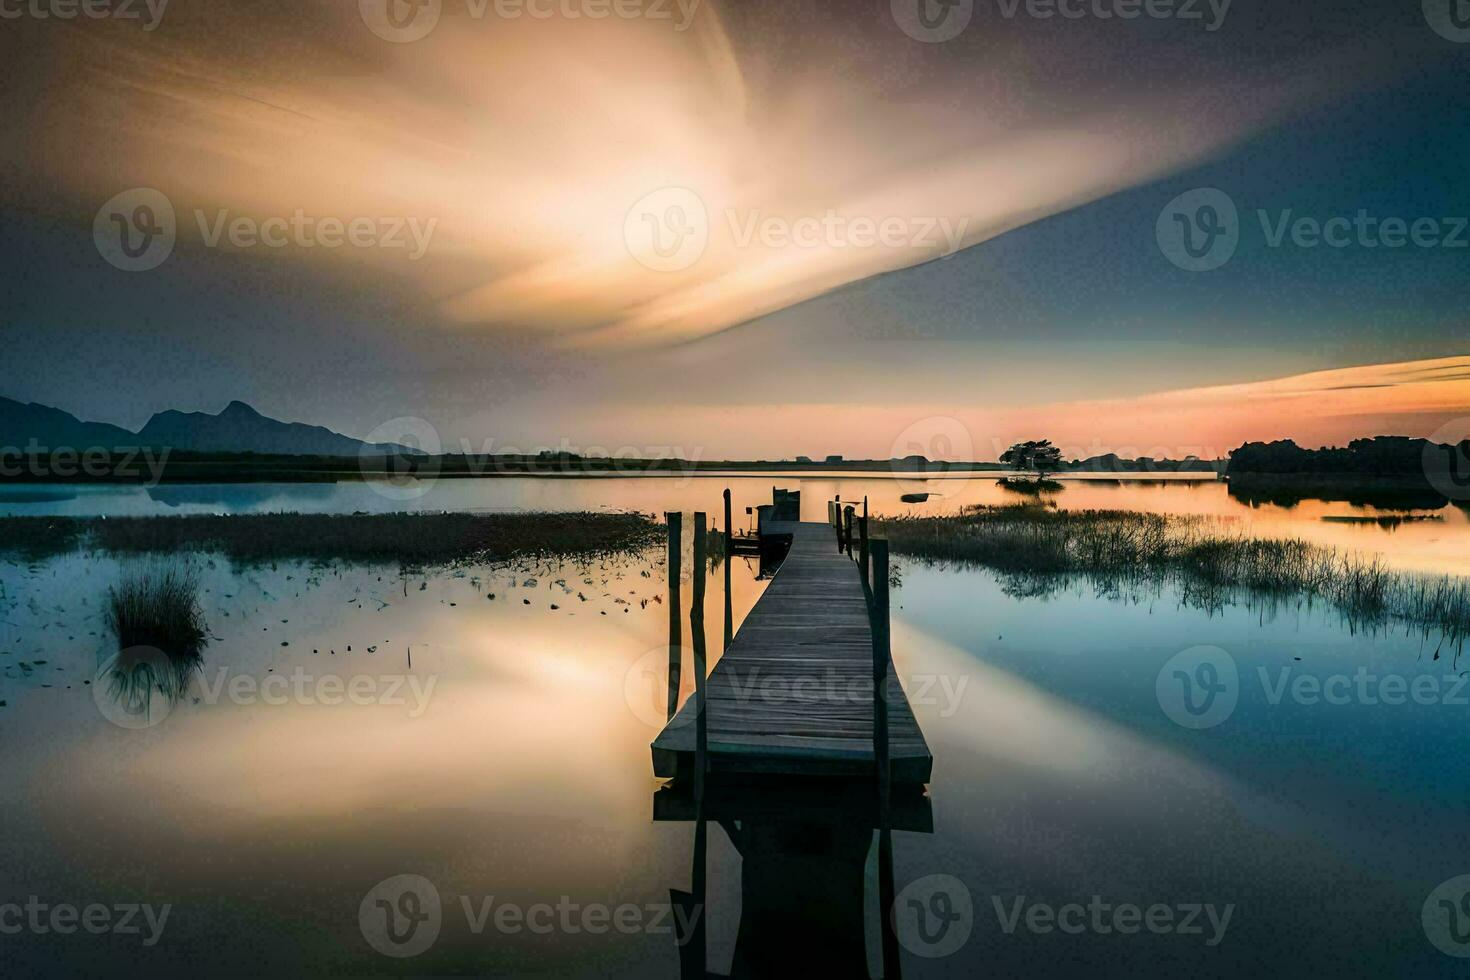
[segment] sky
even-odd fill
[[[426,425],[446,449],[599,449],[708,458],[909,455],[989,459],[1019,438],[1047,438],[1085,454],[1221,455],[1245,440],[1290,437],[1316,446],[1379,433],[1429,435],[1470,416],[1466,302],[1470,33],[1427,2],[1157,4],[1127,20],[1128,0],[1065,0],[1056,16],[1047,0],[912,2],[549,0],[277,0],[131,4],[136,17],[62,18],[52,0],[0,2],[0,74],[7,100],[0,154],[1,394],[136,428],[161,409],[217,411],[238,398],[273,416],[383,438]]]

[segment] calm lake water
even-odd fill
[[[722,489],[731,488],[737,530],[754,526],[744,509],[770,502],[773,485],[802,492],[803,520],[825,520],[827,499],[861,502],[866,495],[873,514],[951,514],[968,505],[1016,503],[1029,499],[999,486],[994,472],[932,479],[886,474],[796,475],[785,473],[635,477],[496,477],[387,484],[357,481],[329,484],[164,485],[156,487],[45,485],[0,487],[0,515],[157,515],[203,513],[465,511],[497,512],[614,510],[661,514],[670,510],[720,512]],[[1227,484],[1208,477],[1170,476],[1149,478],[1067,478],[1061,491],[1041,497],[1067,509],[1120,509],[1229,518],[1249,523],[1264,533],[1302,537],[1315,542],[1377,552],[1396,566],[1459,574],[1470,572],[1470,559],[1465,544],[1470,527],[1470,501],[1449,502],[1435,494],[1350,492],[1335,500],[1233,492]],[[932,495],[923,503],[904,503],[899,497],[912,492]]]
[[[669,893],[691,888],[694,827],[655,819],[649,743],[662,725],[668,589],[662,555],[405,574],[395,566],[288,564],[236,568],[219,556],[197,555],[212,641],[189,696],[148,727],[122,728],[116,703],[90,683],[108,640],[102,599],[127,566],[83,553],[35,562],[0,555],[0,903],[170,907],[158,930],[138,914],[139,932],[0,932],[0,973],[434,975],[680,977]],[[899,561],[901,584],[894,592],[894,657],[936,761],[928,798],[933,832],[896,831],[892,867],[903,907],[934,913],[927,937],[899,926],[907,977],[1264,975],[1464,976],[1466,961],[1439,951],[1470,929],[1470,907],[1442,906],[1439,886],[1470,871],[1464,831],[1470,786],[1463,736],[1470,717],[1469,661],[1429,636],[1356,631],[1331,610],[1295,603],[1198,610],[1169,590],[1115,596],[1072,581],[1043,596],[1021,595],[990,572]],[[818,519],[828,493],[899,511],[894,480],[765,478],[444,481],[412,503],[387,501],[363,485],[8,491],[7,513],[154,513],[280,510],[513,509],[715,510],[727,482],[740,508],[768,501],[772,483],[803,491],[807,518]],[[706,914],[709,970],[727,976],[738,957],[800,949],[880,970],[876,856],[789,840],[775,866],[737,853],[725,829],[710,825]],[[1076,483],[1054,496],[1061,507],[1117,507],[1232,516],[1329,543],[1379,552],[1400,566],[1465,573],[1470,533],[1459,507],[1402,511],[1343,502],[1246,503],[1215,482]],[[364,934],[358,912],[376,884],[405,873],[431,881],[442,901],[438,938],[411,960],[381,956]],[[810,931],[800,900],[823,877],[848,889],[857,918],[840,934]],[[991,479],[929,481],[942,496],[915,511],[1007,498]],[[738,623],[765,587],[745,559],[734,560],[732,601]],[[1201,705],[1173,680],[1233,676],[1233,694]],[[708,576],[712,660],[718,656],[724,574]],[[1392,513],[1437,517],[1390,526],[1337,521]],[[496,919],[503,906],[530,916]]]

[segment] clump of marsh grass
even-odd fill
[[[105,620],[115,639],[116,651],[106,658],[99,673],[99,683],[105,683],[108,693],[131,715],[145,714],[156,692],[173,704],[181,698],[193,675],[202,667],[204,647],[207,643],[206,627],[198,601],[199,587],[196,572],[186,564],[176,562],[144,564],[125,574],[121,582],[108,591]]]
[[[1470,636],[1470,579],[1391,570],[1381,559],[1295,539],[1258,538],[1227,522],[1203,517],[1103,510],[1063,511],[1034,504],[1002,506],[976,506],[954,516],[885,518],[875,526],[897,552],[928,560],[983,565],[1007,575],[1007,587],[1016,595],[1042,595],[1063,576],[1083,576],[1109,591],[1132,583],[1178,583],[1187,599],[1205,607],[1220,608],[1237,592],[1275,599],[1297,596],[1332,604],[1353,623],[1364,626],[1395,622],[1440,634],[1455,644]]]

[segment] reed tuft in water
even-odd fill
[[[116,652],[106,659],[99,673],[99,682],[104,682],[113,697],[136,712],[147,709],[155,691],[174,702],[181,697],[194,673],[202,666],[207,629],[199,603],[199,583],[193,568],[181,562],[157,563],[146,563],[125,574],[121,582],[108,591],[105,620],[116,641]]]

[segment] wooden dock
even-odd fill
[[[760,525],[763,551],[790,543],[778,570],[703,686],[705,695],[706,773],[719,774],[873,777],[879,769],[874,760],[886,754],[894,784],[924,784],[931,778],[932,756],[888,656],[886,580],[865,588],[864,564],[853,557],[852,514],[847,512],[846,551],[841,550],[843,516],[839,506],[833,524],[762,518]],[[688,775],[695,769],[699,696],[691,696],[652,744],[654,775],[666,778]],[[771,517],[795,517],[778,493]],[[881,704],[875,697],[880,670],[886,674]],[[886,545],[880,574],[886,579]]]

